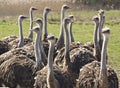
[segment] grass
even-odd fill
[[[111,29],[111,33],[108,48],[108,64],[116,70],[120,80],[120,34],[119,36],[120,32],[120,12],[116,10],[110,10],[112,11],[107,11],[105,12],[106,18],[105,27],[109,27]],[[76,41],[79,41],[83,43],[90,41],[93,41],[93,38],[94,24],[91,20],[91,18],[95,15],[97,15],[97,11],[92,11],[94,10],[88,11],[84,10],[80,11],[81,10],[77,11],[69,10],[67,13],[67,15],[71,14],[75,15],[76,20],[73,25],[73,33]],[[4,18],[3,15],[0,19],[0,39],[1,39],[7,36],[14,35],[18,36],[19,35],[19,31],[17,21],[18,15],[17,13],[15,17],[13,13],[11,17],[9,13],[7,17],[6,14]],[[56,8],[56,10],[51,13],[49,14],[48,21],[48,32],[53,34],[57,37],[59,36],[60,22],[60,11],[58,11],[57,9],[61,10],[60,9],[61,5],[57,7]],[[24,35],[27,36],[28,36],[29,28],[29,19],[23,22],[23,27]],[[38,10],[38,11],[35,15],[35,19],[42,16],[42,12],[38,13],[38,12],[43,10],[43,6],[42,8],[41,6],[42,10]],[[46,5],[47,4],[43,5],[46,6]],[[51,6],[51,4],[48,5]],[[28,5],[29,7],[31,6],[29,5]],[[26,12],[25,14],[27,14]]]

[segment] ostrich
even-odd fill
[[[46,7],[45,9],[44,7],[43,18],[43,24],[44,32],[43,36],[44,34],[43,41],[48,41],[46,40],[48,35],[47,26],[47,17],[48,13],[52,10],[48,7]]]
[[[1,83],[0,85],[1,87],[3,83],[4,85],[12,88],[17,88],[15,87],[19,86],[23,88],[33,88],[34,78],[36,71],[42,69],[44,66],[42,62],[41,55],[40,51],[38,47],[39,47],[40,37],[40,30],[42,30],[38,27],[33,28],[31,31],[35,31],[37,35],[36,34],[35,46],[34,44],[35,56],[36,62],[35,62],[27,57],[26,55],[14,55],[9,59],[3,62],[0,66],[0,79]]]
[[[20,39],[18,45],[18,47],[23,47],[24,45],[23,30],[22,29],[22,21],[26,18],[28,18],[22,15],[20,15],[18,19],[19,29],[19,34],[20,32],[19,36],[20,34]]]
[[[61,11],[61,21],[60,32],[59,37],[57,43],[57,49],[60,50],[64,45],[64,34],[63,23],[62,25],[63,21],[63,20],[65,16],[65,11],[71,7],[66,6],[68,5],[63,5]]]
[[[104,28],[103,30],[102,28],[103,39],[103,43],[101,55],[101,62],[96,61],[90,62],[92,63],[87,64],[80,69],[80,72],[78,80],[77,78],[76,88],[118,88],[118,80],[117,75],[113,69],[107,66],[106,65],[106,53],[108,41],[109,40],[110,30],[109,28]]]
[[[70,34],[69,33],[70,38],[70,42],[74,42],[74,39],[72,31],[72,25],[73,21],[72,21],[69,26],[70,26],[69,32]],[[74,20],[74,16],[72,15],[71,15],[68,17],[72,20]]]
[[[23,16],[25,15],[20,15],[18,18],[18,22],[19,32],[20,38],[18,38],[8,43],[11,45],[11,48],[17,48],[18,46],[18,48],[22,47],[27,44],[33,42],[32,40],[28,38],[24,38],[23,35],[22,25],[22,21],[28,17]]]
[[[45,67],[41,70],[37,72],[37,76],[35,77],[35,81],[34,88],[73,88],[73,84],[71,82],[69,78],[70,78],[69,72],[68,74],[65,70],[61,69],[57,66],[53,64],[53,58],[55,43],[56,39],[53,35],[49,35],[48,38],[48,42],[50,43],[49,48],[50,46],[49,50],[48,59],[48,63],[46,67]]]
[[[19,38],[15,36],[10,36],[3,39],[2,39],[0,43],[2,47],[0,48],[1,54],[2,54],[14,48],[21,47],[26,44],[30,42],[32,42],[32,40],[28,39],[24,38],[26,39],[23,39],[22,26],[22,21],[27,18],[28,17],[26,17],[22,15],[21,14],[18,18],[18,23],[20,34],[20,42],[19,39]],[[19,44],[17,43],[19,42]]]
[[[30,30],[33,29],[33,11],[37,10],[38,9],[34,7],[30,7],[29,11],[30,19]],[[33,39],[33,33],[34,32],[30,31],[28,38]]]

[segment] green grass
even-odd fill
[[[115,68],[120,78],[120,12],[118,11],[106,11],[106,20],[105,27],[109,27],[111,29],[111,33],[108,48],[108,63],[111,67]],[[76,41],[79,41],[83,43],[90,41],[93,41],[93,38],[94,24],[91,20],[94,15],[97,15],[97,11],[86,11],[70,12],[70,11],[66,14],[74,14],[76,19],[76,20],[73,25],[73,33]],[[11,17],[1,18],[0,21],[0,38],[1,38],[12,35],[19,35],[19,32],[17,22],[17,17],[19,16],[13,16],[15,17]],[[57,37],[59,36],[60,22],[60,17],[59,13],[50,13],[49,17],[47,18],[49,19],[48,24],[48,32],[53,34]],[[23,23],[23,27],[24,35],[27,36],[28,36],[29,28],[29,20],[25,20]],[[40,14],[36,14],[34,18],[41,17],[41,15]]]

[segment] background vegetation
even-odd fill
[[[120,14],[119,10],[109,10],[108,12],[108,8],[100,7],[98,6],[96,10],[96,6],[97,0],[80,0],[78,1],[81,1],[82,5],[76,5],[76,3],[71,4],[70,2],[64,2],[54,1],[48,2],[35,0],[34,2],[32,1],[26,2],[20,1],[16,3],[17,2],[8,2],[7,0],[1,3],[0,1],[0,39],[4,38],[4,37],[12,35],[16,35],[19,36],[18,30],[18,26],[17,21],[18,15],[22,15],[21,14],[29,16],[28,11],[31,6],[33,6],[39,9],[39,10],[35,12],[34,16],[34,20],[35,19],[39,17],[42,18],[42,13],[45,6],[50,7],[53,11],[49,14],[48,19],[48,32],[54,34],[57,38],[59,34],[60,24],[60,10],[62,5],[66,3],[67,4],[72,8],[67,12],[66,16],[67,15],[73,14],[74,15],[76,20],[75,21],[73,25],[73,33],[75,37],[75,40],[83,43],[91,41],[93,41],[93,36],[94,24],[91,19],[92,19],[93,16],[98,14],[97,10],[100,9],[104,9],[105,11],[106,18],[105,27],[109,27],[111,29],[111,33],[110,38],[108,49],[108,57],[109,57],[108,61],[108,65],[109,65],[115,69],[120,80],[120,34]],[[29,19],[28,19],[23,22],[23,29],[25,37],[29,36],[28,35],[29,29]],[[84,2],[87,1],[88,5],[89,4],[88,2],[92,3],[90,4],[91,6],[84,6]],[[115,1],[113,0],[109,0],[110,2]],[[94,1],[95,2],[90,2],[90,1]],[[92,6],[93,4],[95,6]],[[34,25],[36,25],[35,23]],[[105,0],[106,1],[108,0]]]
[[[111,9],[119,9],[120,7],[120,0],[67,0],[77,5],[84,5],[93,7],[94,9],[97,8],[102,7],[110,10]]]

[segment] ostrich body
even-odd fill
[[[0,66],[0,81],[2,81],[1,85],[4,84],[6,86],[13,87],[11,88],[16,88],[18,84],[21,87],[29,88],[33,88],[34,78],[36,71],[42,69],[44,65],[43,66],[42,61],[40,51],[38,47],[39,47],[40,33],[39,31],[42,30],[38,27],[34,27],[36,28],[32,29],[33,32],[34,30],[37,34],[35,42],[34,51],[35,49],[35,56],[36,62],[32,60],[25,55],[11,55],[13,56],[9,59],[3,62]]]
[[[30,7],[29,11],[30,19],[30,30],[33,29],[33,11],[37,10],[38,9],[34,7]],[[28,38],[33,39],[33,33],[34,32],[30,31]]]
[[[52,10],[51,9],[47,7],[44,9],[43,16],[43,22],[44,34],[43,33],[44,37],[43,35],[43,41],[47,41],[48,32],[47,27],[47,17],[48,13]]]
[[[0,72],[1,70],[0,75],[0,79],[1,83],[0,86],[4,86],[3,85],[8,87],[15,88],[19,85],[21,87],[26,87],[30,86],[28,87],[32,88],[32,86],[34,82],[34,73],[32,73],[36,70],[34,68],[35,62],[32,60],[23,55],[18,55],[20,56],[14,56],[10,59],[6,61],[0,65]]]
[[[57,49],[60,50],[64,45],[64,33],[63,24],[63,20],[65,16],[65,11],[70,8],[66,5],[63,5],[61,11],[61,21],[60,32],[59,37],[57,43]]]
[[[107,66],[106,65],[106,53],[107,45],[110,33],[110,32],[109,28],[104,28],[102,32],[103,36],[103,43],[101,55],[101,62],[95,61],[92,62],[86,65],[82,68],[80,70],[79,79],[78,77],[76,87],[79,88],[118,88],[118,80],[117,75],[113,69]]]
[[[10,46],[7,42],[0,40],[0,55],[10,50]]]
[[[0,56],[0,65],[7,60],[11,59],[14,55],[15,56],[24,55],[30,59],[33,59],[31,60],[35,61],[35,55],[32,53],[34,52],[29,50],[31,49],[27,50],[25,49],[27,48],[15,48],[17,49],[13,49],[1,55]],[[29,52],[28,53],[28,51],[29,51]]]
[[[2,41],[9,43],[10,42],[18,38],[19,37],[12,35],[14,36],[9,36],[2,39]]]

